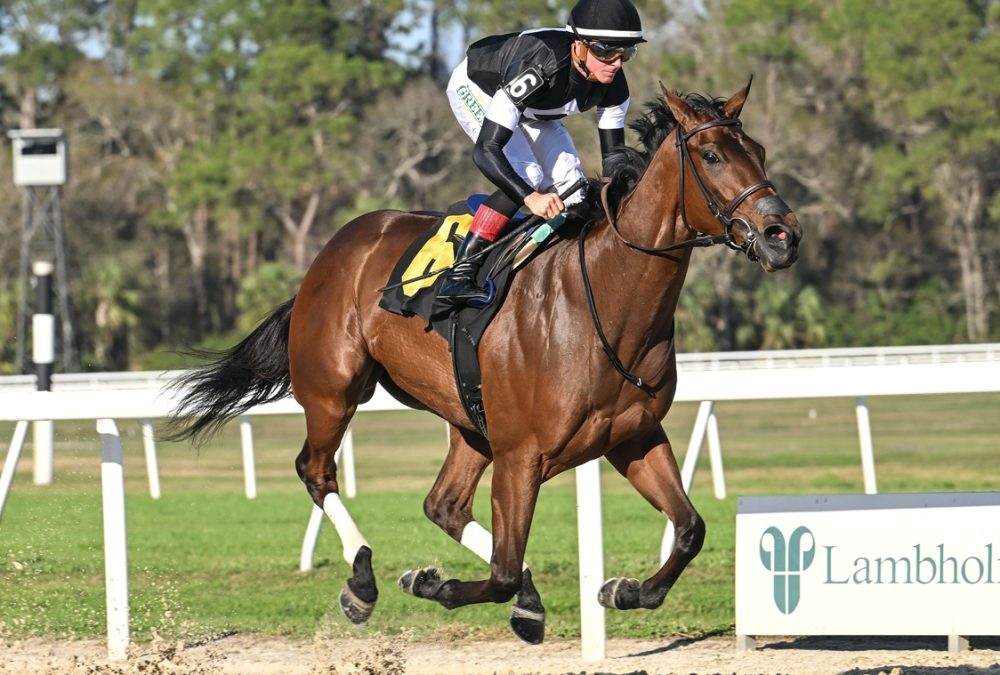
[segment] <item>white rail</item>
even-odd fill
[[[827,366],[894,365],[967,362],[979,363],[1000,360],[1000,343],[973,344],[819,349],[712,352],[678,354],[679,371],[748,369],[795,368]],[[182,370],[159,371],[98,372],[90,373],[57,373],[52,376],[53,390],[76,390],[139,389],[159,388],[186,372]],[[34,391],[36,379],[34,375],[0,376],[0,391]]]

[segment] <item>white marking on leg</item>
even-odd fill
[[[492,557],[493,542],[491,533],[481,526],[478,522],[473,520],[468,523],[464,528],[459,542],[490,565]],[[528,569],[527,562],[522,562],[522,570]]]
[[[357,527],[337,493],[329,493],[324,500],[323,509],[335,527],[343,545],[343,557],[348,564],[352,566],[357,553],[362,546],[370,546],[365,538]]]

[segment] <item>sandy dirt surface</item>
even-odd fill
[[[943,638],[924,639],[862,638],[815,638],[759,641],[757,651],[737,652],[732,636],[697,639],[677,637],[654,640],[609,640],[603,661],[582,660],[579,642],[552,640],[538,647],[505,640],[476,642],[438,643],[393,636],[379,639],[325,638],[293,640],[244,634],[222,637],[206,644],[186,645],[163,643],[134,647],[127,662],[108,662],[104,642],[94,640],[56,641],[38,639],[0,644],[0,675],[163,675],[177,673],[200,675],[355,675],[523,675],[534,674],[645,675],[776,674],[1000,675],[1000,640],[973,640],[971,652],[948,653]]]

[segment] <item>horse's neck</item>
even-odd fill
[[[681,223],[678,171],[672,143],[664,142],[656,153],[631,194],[623,201],[617,220],[619,229],[626,238],[649,247],[661,248],[677,242],[687,231]]]
[[[610,226],[601,230],[604,259],[597,263],[601,267],[620,268],[624,283],[616,290],[622,297],[620,311],[627,314],[638,302],[655,310],[656,314],[669,321],[672,317],[686,273],[690,256],[690,249],[682,249],[665,254],[650,254],[629,248],[619,238]],[[641,245],[652,248],[661,248],[680,241],[687,231],[680,222],[677,168],[671,161],[671,153],[661,147],[633,191],[620,207],[616,222],[622,237]]]

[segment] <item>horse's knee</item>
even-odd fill
[[[692,512],[691,516],[687,521],[675,525],[675,537],[674,550],[689,560],[697,556],[704,544],[706,529],[704,521],[697,513]]]

